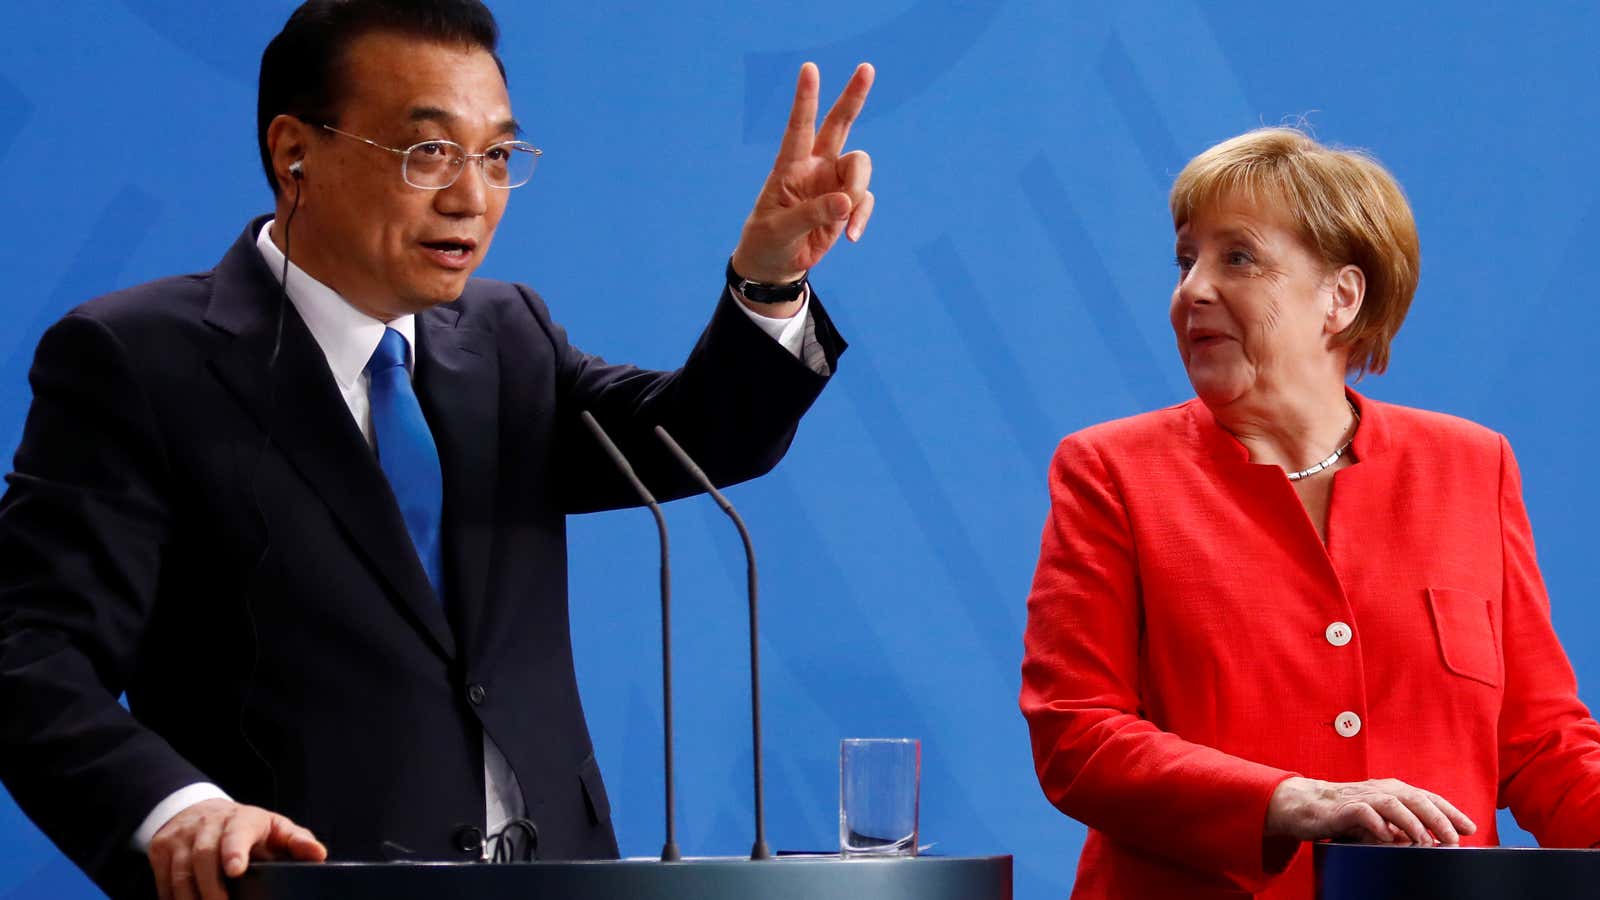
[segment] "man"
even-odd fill
[[[309,0],[263,54],[258,135],[276,212],[253,222],[212,272],[143,285],[80,306],[41,339],[31,377],[35,397],[0,512],[0,775],[20,806],[111,895],[218,898],[251,859],[474,859],[509,821],[524,819],[540,858],[611,858],[617,850],[575,683],[567,623],[564,515],[634,502],[577,417],[588,409],[615,435],[658,495],[693,490],[657,449],[649,428],[663,423],[721,483],[755,477],[775,464],[845,347],[803,279],[842,234],[857,239],[873,210],[866,155],[840,152],[873,78],[862,65],[817,131],[818,72],[806,65],[774,168],[745,225],[712,321],[682,369],[670,374],[611,365],[575,350],[530,289],[469,278],[487,251],[511,190],[528,176],[537,151],[517,139],[492,18],[477,0]],[[664,290],[641,271],[604,279],[604,292]]]

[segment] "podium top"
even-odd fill
[[[539,862],[519,864],[455,863],[257,863],[237,882],[233,895],[238,900],[377,900],[431,900],[443,896],[470,896],[484,900],[549,897],[660,900],[694,897],[704,900],[729,900],[759,897],[774,900],[839,900],[871,897],[880,900],[1012,900],[1012,856],[907,858],[843,860],[837,856],[786,856],[760,862],[741,858],[696,858],[667,863],[652,860]]]
[[[1461,900],[1516,897],[1520,900],[1560,900],[1591,895],[1600,883],[1600,850],[1578,849],[1415,847],[1368,845],[1316,844],[1313,849],[1318,897],[1324,900],[1430,900],[1434,898]]]

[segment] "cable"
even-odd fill
[[[245,577],[242,594],[244,613],[251,640],[251,661],[243,691],[238,729],[242,740],[267,771],[272,784],[272,806],[277,806],[276,773],[271,763],[250,738],[244,724],[244,712],[248,707],[260,659],[259,636],[254,613],[252,589],[272,549],[271,529],[260,499],[259,480],[262,463],[271,443],[276,420],[276,365],[280,355],[287,306],[290,302],[287,285],[290,266],[291,228],[300,201],[301,179],[297,170],[291,208],[283,226],[284,257],[280,277],[280,295],[277,309],[273,348],[267,362],[268,398],[263,439],[252,465],[249,480],[251,498],[263,537],[262,549]]]
[[[494,847],[487,861],[498,864],[534,862],[536,858],[539,836],[537,826],[530,819],[519,817],[511,820],[498,832],[489,836],[488,841]],[[521,841],[516,837],[521,834]]]

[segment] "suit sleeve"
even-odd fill
[[[528,295],[530,306],[556,347],[559,383],[557,462],[551,476],[558,478],[568,513],[638,505],[638,499],[601,452],[578,416],[588,409],[630,459],[649,490],[662,501],[692,494],[699,490],[664,452],[652,428],[661,424],[721,487],[766,474],[781,458],[794,438],[800,419],[828,381],[762,331],[724,290],[711,320],[680,370],[664,372],[607,363],[572,346],[537,297]],[[817,339],[831,373],[846,346],[813,292],[809,306]]]
[[[1600,727],[1578,697],[1575,675],[1552,627],[1549,600],[1537,564],[1530,524],[1523,501],[1519,469],[1508,443],[1502,437],[1500,501],[1503,550],[1502,640],[1506,686],[1499,724],[1500,765],[1499,806],[1510,806],[1519,824],[1535,835],[1542,847],[1600,847]]]
[[[1135,543],[1127,511],[1099,450],[1076,435],[1059,446],[1050,473],[1051,510],[1029,599],[1020,705],[1029,725],[1037,774],[1046,796],[1058,809],[1124,846],[1226,879],[1247,891],[1259,891],[1288,864],[1297,845],[1263,849],[1267,803],[1276,786],[1294,773],[1254,763],[1167,733],[1142,716],[1141,673],[1154,663],[1141,655],[1142,608]]]
[[[161,799],[184,785],[209,780],[119,704],[156,594],[163,549],[169,534],[167,463],[150,411],[116,338],[101,322],[71,314],[42,337],[30,375],[34,397],[0,510],[0,777],[20,807],[71,859],[114,894],[110,881],[126,877],[150,882],[148,867],[128,846],[135,829]]]

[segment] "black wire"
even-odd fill
[[[244,612],[251,639],[252,657],[248,676],[241,692],[247,701],[252,691],[260,659],[259,634],[253,608],[253,587],[272,549],[270,525],[260,499],[259,484],[261,468],[267,451],[271,444],[276,420],[276,365],[280,354],[286,311],[289,300],[287,281],[290,263],[291,227],[298,208],[301,188],[300,179],[295,177],[291,209],[283,227],[284,255],[280,278],[280,292],[272,351],[267,361],[268,398],[263,439],[252,464],[249,480],[251,498],[263,538],[262,548],[244,581],[242,595]],[[276,774],[270,762],[250,740],[243,721],[246,704],[241,704],[239,731],[241,738],[267,770],[272,781],[274,804],[276,799]]]
[[[536,859],[539,836],[537,826],[530,819],[519,817],[509,821],[500,831],[489,836],[488,840],[493,846],[489,861],[498,864],[532,862]],[[517,840],[517,834],[521,834],[522,840]]]
[[[281,295],[277,312],[274,345],[268,361],[269,374],[274,372],[276,363],[280,353],[284,326],[285,308],[289,302],[287,284],[290,262],[291,240],[291,226],[297,210],[300,197],[301,180],[298,176],[294,180],[295,191],[291,208],[283,228],[284,250],[284,259],[281,272],[280,283]],[[275,378],[271,382],[269,398],[269,410],[275,410]],[[271,424],[269,420],[268,435],[270,440]]]

